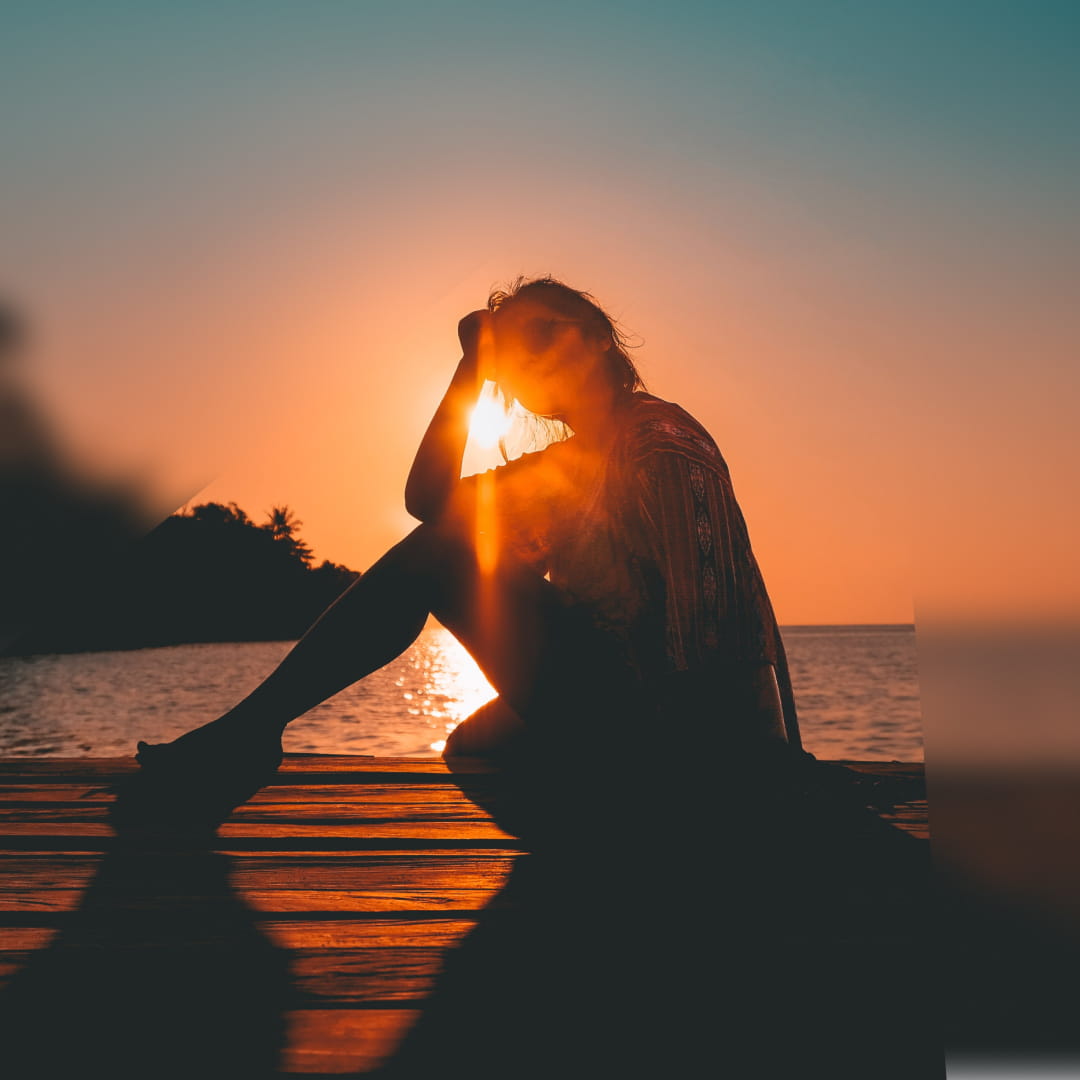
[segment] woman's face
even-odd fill
[[[607,351],[589,334],[584,323],[561,314],[539,300],[524,297],[509,301],[494,314],[495,361],[497,378],[503,389],[530,411],[543,415],[565,415],[584,395]]]

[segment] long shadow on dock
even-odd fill
[[[272,945],[256,928],[254,913],[238,899],[229,884],[229,857],[194,847],[166,850],[146,847],[146,838],[120,835],[108,851],[78,910],[69,916],[54,939],[17,973],[0,998],[0,1040],[4,1070],[9,1077],[59,1078],[86,1075],[117,1077],[269,1077],[275,1074],[285,1037],[283,1014],[291,991],[286,953]]]
[[[881,821],[873,812],[830,797],[798,800],[799,816],[775,793],[757,798],[754,779],[728,779],[729,790],[684,772],[671,784],[649,776],[650,799],[642,806],[642,776],[633,776],[623,791],[592,778],[572,797],[573,781],[553,786],[550,770],[540,775],[514,777],[511,786],[534,800],[509,804],[494,778],[460,773],[459,786],[503,825],[528,837],[537,852],[520,858],[501,896],[449,957],[417,1024],[377,1076],[384,1080],[434,1076],[467,1062],[469,1077],[651,1077],[714,1074],[766,1079],[792,1075],[940,1080],[945,1074],[941,1031],[936,1022],[930,937],[933,891],[928,846]],[[574,812],[552,820],[556,800]]]
[[[0,1071],[14,1079],[81,1075],[258,1078],[353,1073],[365,1067],[386,1080],[444,1076],[545,1078],[691,1076],[706,1071],[750,1078],[812,1076],[941,1080],[944,1048],[998,1053],[1056,1046],[1059,1057],[1076,1046],[1074,973],[1080,962],[1072,891],[1053,889],[1068,935],[1000,895],[976,895],[950,872],[943,892],[926,840],[917,840],[839,790],[784,791],[712,754],[651,762],[606,759],[601,769],[554,762],[521,775],[459,771],[453,779],[487,813],[477,814],[435,763],[297,758],[288,763],[278,784],[237,814],[220,838],[178,846],[102,828],[108,801],[82,789],[91,779],[125,774],[122,762],[22,763],[8,770],[4,808],[5,850],[0,975],[16,970],[0,1000]],[[964,821],[974,828],[996,812],[994,833],[1028,816],[1018,792],[959,782],[942,790],[943,855],[964,853]],[[1060,827],[1046,839],[1071,887],[1078,785],[1066,777],[1052,800],[1049,776],[1027,784]],[[919,771],[884,767],[862,773],[883,808],[898,777],[896,820],[925,836]],[[1023,831],[997,868],[1004,883],[1016,878],[1017,866],[1047,869]]]

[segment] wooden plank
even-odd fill
[[[228,822],[221,827],[215,849],[221,853],[268,852],[284,853],[380,850],[411,848],[426,849],[441,847],[451,850],[464,846],[497,850],[522,851],[521,842],[492,824],[476,823],[466,825],[450,822],[348,826],[263,825]],[[2,848],[12,852],[107,852],[116,848],[116,840],[108,826],[103,824],[17,824],[6,825]],[[593,840],[601,848],[605,839],[600,835]]]
[[[102,861],[102,855],[77,855],[61,857],[20,856],[9,854],[0,854],[0,890],[15,887],[40,888],[82,888],[91,881]]]
[[[274,783],[300,783],[308,776],[331,782],[334,777],[399,777],[403,781],[415,775],[422,782],[434,783],[453,775],[440,758],[378,758],[355,755],[320,755],[286,754]],[[0,758],[0,783],[7,785],[24,779],[59,780],[77,783],[81,780],[99,780],[127,775],[139,771],[134,758]],[[886,778],[921,778],[924,773],[922,762],[872,762],[843,760],[821,764],[839,764],[864,774]],[[491,765],[480,759],[462,759],[454,766],[457,773],[484,775],[493,772]]]
[[[455,784],[432,784],[393,781],[375,784],[267,786],[256,792],[236,812],[271,812],[277,808],[292,806],[325,806],[386,816],[398,811],[410,812],[420,808],[435,808],[444,813],[482,813],[472,795],[490,799],[501,794],[493,778],[482,778],[487,790],[464,791]],[[113,793],[104,787],[90,788],[57,783],[53,785],[36,782],[6,787],[0,797],[0,811],[5,817],[49,809],[68,810],[79,813],[97,813],[113,801]],[[915,782],[886,780],[868,783],[865,790],[907,802],[926,798],[925,788]],[[649,777],[639,778],[643,790],[649,784]]]
[[[361,829],[366,842],[400,837],[413,845],[424,836],[441,843],[464,838],[454,823],[475,823],[477,838],[486,843],[509,836],[490,824],[486,814],[447,780],[446,764],[436,760],[424,761],[424,774],[392,770],[413,766],[418,759],[370,759],[387,783],[343,783],[373,777],[356,771],[342,772],[341,767],[356,759],[320,755],[287,759],[280,784],[269,785],[236,810],[220,834],[241,848],[261,847],[270,835],[294,840],[319,835],[334,848],[354,829]],[[59,828],[27,828],[35,822],[67,827],[72,849],[92,850],[87,838],[103,839],[111,834],[103,822],[111,796],[105,787],[74,785],[54,770],[78,765],[90,772],[111,765],[106,761],[9,761],[0,764],[8,769],[7,800],[0,801],[0,832],[12,837],[12,848],[27,850],[31,845],[28,836],[41,836],[40,850],[55,849]],[[896,805],[880,815],[914,835],[926,838],[925,795],[921,766],[901,763],[860,763],[848,764],[871,779],[874,794],[896,799]],[[410,822],[406,831],[392,826]],[[338,786],[322,787],[324,779]],[[285,831],[275,831],[277,825],[289,826]],[[129,771],[132,763],[120,762]]]
[[[386,918],[318,920],[292,919],[260,919],[258,929],[279,947],[289,949],[349,950],[412,947],[421,947],[445,949],[455,946],[476,924],[476,919],[426,915],[413,918],[396,915]]]
[[[414,1022],[458,946],[480,924],[497,933],[471,937],[501,943],[502,927],[529,930],[501,920],[529,907],[515,909],[518,889],[502,892],[512,868],[533,857],[463,795],[440,760],[288,757],[279,777],[233,813],[215,842],[216,852],[135,850],[115,838],[107,823],[108,779],[133,772],[133,761],[0,761],[0,986],[21,970],[92,972],[97,964],[144,956],[151,970],[171,971],[189,949],[208,970],[231,961],[238,927],[287,959],[289,976],[282,998],[289,1029],[282,1076],[328,1076],[374,1069],[391,1053]],[[853,950],[871,943],[898,953],[907,943],[895,928],[918,903],[901,889],[887,895],[855,876],[835,899],[846,910],[865,913],[866,932],[849,944]],[[898,803],[886,816],[908,831],[925,830],[925,796],[921,765],[851,763]],[[576,927],[609,923],[605,911],[575,907],[590,895],[571,886],[553,917]],[[605,841],[602,827],[589,825],[584,832],[602,857]],[[645,924],[633,933],[644,941],[669,930]],[[648,774],[641,774],[642,806],[629,809],[648,814]],[[680,880],[665,885],[678,909]],[[620,912],[636,898],[630,882]],[[807,927],[807,941],[812,945],[821,928]]]
[[[255,853],[232,859],[228,875],[231,886],[242,891],[253,889],[347,889],[392,890],[426,886],[435,890],[461,888],[499,888],[518,857],[512,854],[451,849],[444,851],[364,851],[346,856],[323,853],[277,856]],[[88,882],[104,860],[101,855],[47,853],[19,855],[0,855],[0,885],[22,883],[32,886],[75,888]],[[132,870],[131,882],[136,885],[144,880],[149,861],[158,858],[175,867],[178,860],[205,856],[177,854],[144,855]],[[125,876],[114,874],[111,880],[116,888],[124,888]]]
[[[425,888],[373,890],[285,889],[237,890],[237,898],[257,913],[334,913],[425,912],[436,913],[478,911],[488,906],[498,895],[499,888],[484,889],[461,888],[437,890]],[[12,914],[60,915],[78,910],[85,896],[85,889],[45,889],[13,885],[0,885],[0,925]],[[114,889],[109,901],[110,910],[125,912],[156,910],[165,902],[171,910],[180,908],[203,909],[216,898],[211,895],[189,894],[175,896],[165,893],[158,896],[133,895]]]
[[[358,1005],[369,1007],[385,1004],[416,1005],[429,993],[444,966],[446,951],[440,948],[413,947],[408,949],[392,948],[353,950],[295,949],[290,956],[290,976],[295,986],[296,1006],[339,1008]]]
[[[452,776],[442,758],[378,758],[359,755],[285,754],[276,782],[297,783],[305,776],[317,776],[329,782],[335,777],[379,776],[418,777],[429,782]],[[81,778],[101,782],[135,773],[140,769],[133,756],[122,758],[78,758],[36,757],[0,759],[0,782],[10,784],[23,778],[52,779],[76,782]],[[460,773],[483,774],[493,772],[490,764],[479,759],[460,762],[454,769]]]
[[[396,779],[377,783],[318,785],[272,785],[257,791],[245,806],[249,807],[331,802],[343,805],[389,807],[419,804],[445,806],[449,808],[473,806],[472,801],[454,784],[431,782],[429,777],[422,781],[396,780],[402,774],[393,774]],[[35,777],[34,781],[0,786],[0,809],[11,811],[21,807],[48,806],[94,807],[110,803],[115,796],[104,786],[89,787],[85,784],[71,784],[64,781],[48,782]]]
[[[85,781],[81,783],[70,783],[64,780],[54,781],[38,777],[23,778],[15,783],[0,784],[0,805],[7,807],[29,804],[44,803],[69,804],[78,805],[111,802],[114,796],[102,785],[90,787]]]
[[[318,814],[321,808],[316,805],[308,808],[311,814],[300,813],[291,818],[286,810],[279,814],[261,814],[257,811],[244,815],[237,812],[219,827],[218,836],[227,839],[238,837],[305,837],[309,836],[374,838],[407,837],[411,840],[429,836],[433,839],[510,839],[509,834],[500,829],[485,815],[469,819],[447,819],[434,815],[390,815],[384,818],[360,816],[353,807],[350,815]],[[107,808],[101,807],[77,814],[33,809],[0,817],[0,838],[33,835],[49,836],[92,837],[113,836],[113,830],[107,822]]]
[[[241,805],[233,811],[229,821],[319,823],[360,824],[386,822],[490,822],[489,814],[455,789],[441,793],[438,797],[428,798],[422,792],[413,797],[401,792],[396,798],[381,797],[359,798],[354,801],[341,801],[334,793],[321,800],[311,794],[320,790],[313,787],[304,798],[290,801],[264,798]],[[0,803],[0,837],[4,833],[6,825],[38,821],[82,823],[107,821],[110,802],[48,802],[43,799],[13,803]]]
[[[404,1009],[321,1010],[320,1009],[292,1010],[287,1017],[287,1047],[282,1064],[282,1071],[301,1075],[354,1073],[373,1070],[387,1059],[419,1017],[419,1011]]]
[[[446,948],[413,945],[404,947],[345,949],[294,948],[289,954],[289,975],[292,988],[291,1003],[297,1007],[317,1007],[340,1008],[359,1005],[366,1007],[391,1004],[415,1006],[429,993],[444,965]],[[0,993],[9,985],[14,975],[38,955],[34,950],[0,951]]]
[[[285,753],[280,772],[405,773],[436,775],[450,773],[447,764],[439,757],[379,757],[364,755],[349,755]],[[21,774],[34,775],[99,775],[107,772],[126,773],[137,771],[138,766],[133,756],[114,758],[26,756],[0,758],[0,776]],[[923,762],[875,761],[836,759],[822,761],[822,765],[837,764],[874,775],[923,775]],[[480,758],[461,758],[455,764],[455,770],[490,774],[492,766]]]
[[[452,839],[443,840],[419,837],[411,840],[407,837],[392,838],[244,838],[233,838],[214,848],[215,853],[240,860],[254,855],[285,858],[300,858],[332,854],[356,859],[374,853],[408,856],[416,852],[427,854],[484,854],[490,852],[524,854],[526,849],[502,840],[471,839],[465,842]],[[118,851],[115,841],[108,839],[30,836],[12,838],[2,845],[3,852],[11,854],[68,856],[105,855]]]
[[[475,925],[476,919],[422,914],[413,917],[396,913],[388,916],[362,919],[314,919],[298,917],[290,919],[258,919],[259,932],[283,949],[368,949],[413,947],[446,948],[453,946]],[[0,954],[40,949],[53,940],[59,928],[44,926],[0,926]],[[130,916],[123,933],[123,947],[175,949],[175,941],[163,942],[161,922],[154,912],[144,919]],[[80,926],[78,943],[65,939],[64,948],[97,948],[104,944],[116,947],[116,928],[102,911],[100,925],[85,922]],[[221,927],[199,926],[184,944],[192,946],[226,945],[235,938],[235,923],[226,919]]]
[[[60,934],[59,927],[42,927],[0,927],[0,955],[7,956],[11,954],[27,954],[33,951],[44,949]]]
[[[514,837],[483,818],[439,820],[432,814],[402,815],[391,820],[319,813],[319,807],[310,807],[308,817],[302,814],[292,815],[283,807],[279,815],[235,814],[218,832],[222,846],[248,841],[263,841],[267,838],[316,838],[338,847],[343,837],[364,840],[407,837],[412,842],[460,840],[466,837],[479,841],[503,840],[511,847],[518,847]],[[9,840],[16,837],[108,837],[112,833],[102,814],[77,815],[48,811],[27,813],[26,820],[0,822],[0,847],[5,833]],[[884,820],[917,836],[928,837],[927,811],[924,802],[921,806],[906,804],[878,813]],[[18,842],[25,849],[26,840]]]
[[[218,833],[223,847],[233,845],[242,840],[274,840],[319,839],[339,841],[361,841],[385,839],[406,839],[413,843],[429,841],[507,841],[511,847],[515,839],[488,820],[471,822],[443,821],[377,821],[345,825],[332,823],[311,825],[302,823],[244,822],[230,819],[220,826]],[[17,821],[5,822],[0,829],[0,839],[17,840],[23,847],[25,838],[113,839],[115,833],[105,821]]]

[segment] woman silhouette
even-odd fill
[[[268,678],[226,714],[170,743],[138,746],[143,772],[184,782],[190,806],[226,812],[268,780],[281,761],[281,732],[291,720],[398,656],[416,639],[430,612],[463,643],[499,694],[450,736],[446,755],[558,755],[592,763],[609,748],[654,739],[661,724],[665,744],[716,736],[725,750],[801,759],[798,725],[783,644],[724,460],[709,433],[683,409],[646,393],[619,331],[591,296],[546,277],[516,282],[460,321],[461,360],[417,452],[404,493],[408,511],[422,523],[348,588],[317,620]],[[479,476],[459,478],[470,413],[486,378],[534,414],[563,421],[573,435]]]

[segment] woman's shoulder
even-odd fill
[[[626,446],[632,458],[639,461],[650,454],[667,452],[679,454],[701,464],[727,471],[727,466],[714,439],[700,422],[682,407],[645,392],[637,391],[632,396],[625,413]]]
[[[639,433],[652,432],[683,437],[695,437],[714,442],[703,425],[681,406],[642,391],[637,391],[632,394],[626,414],[627,421],[632,430]]]

